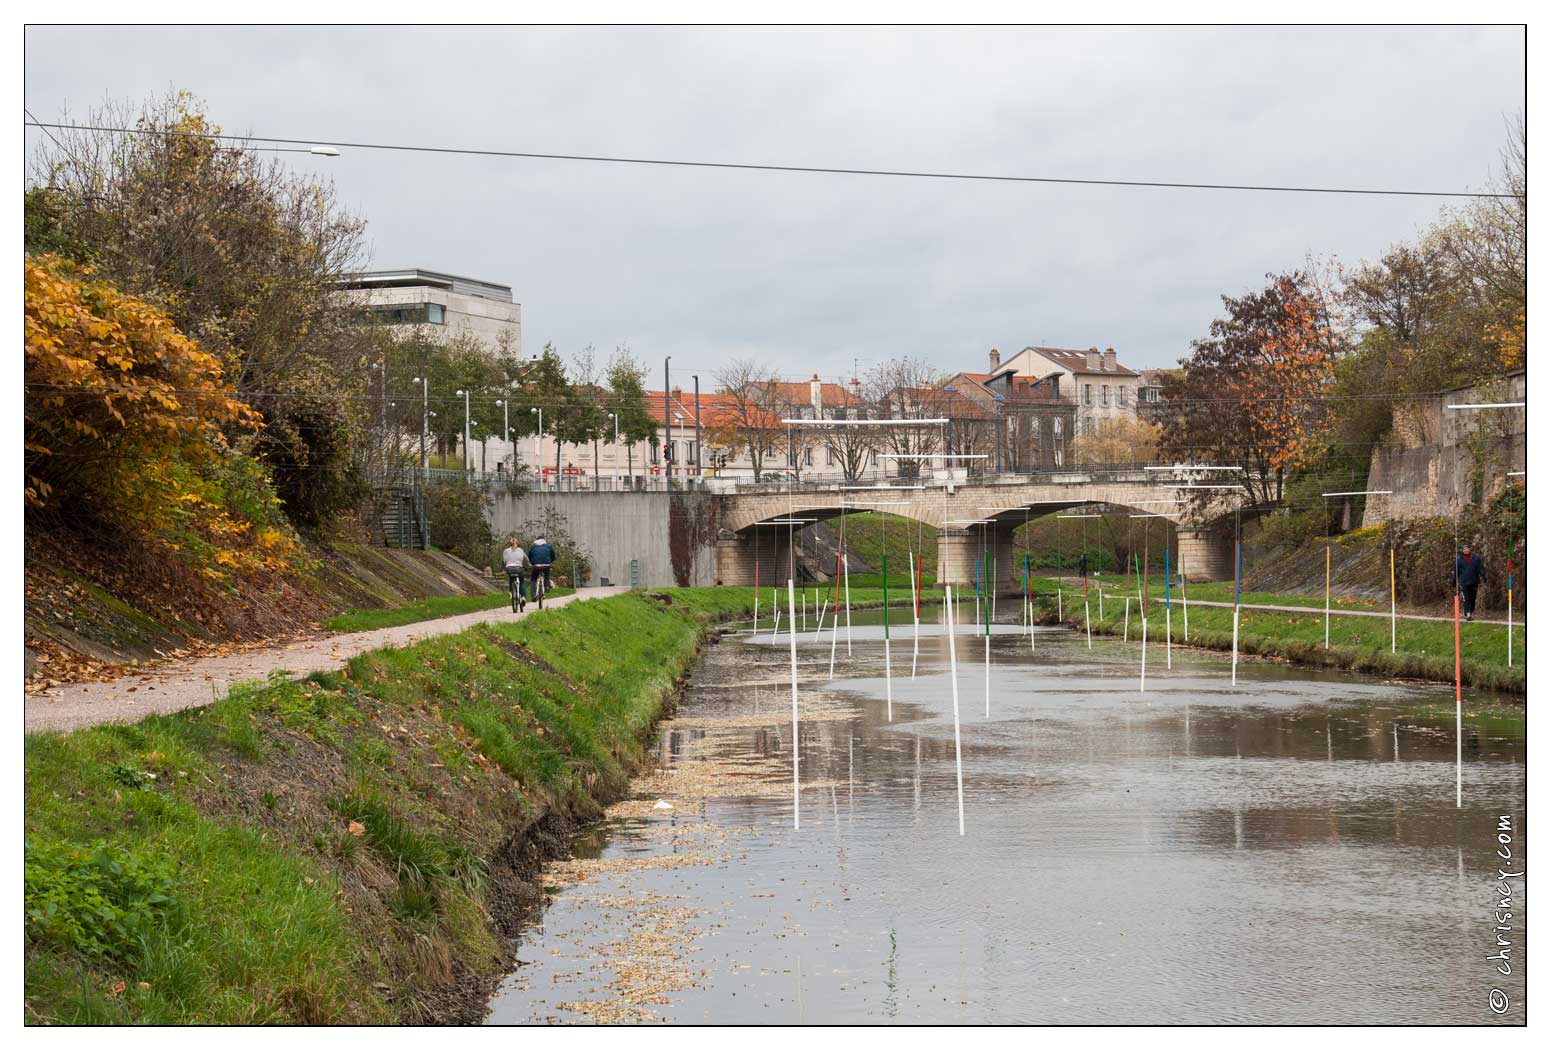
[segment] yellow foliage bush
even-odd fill
[[[257,464],[231,450],[225,434],[258,431],[263,419],[224,380],[221,362],[179,331],[165,313],[56,255],[25,259],[25,502],[32,513],[95,524],[130,527],[203,561],[206,575],[224,577],[223,569],[281,568],[289,564],[298,547]]]

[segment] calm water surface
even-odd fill
[[[1452,690],[1245,662],[1234,688],[1223,656],[1176,650],[1169,670],[1161,646],[1149,648],[1146,692],[1139,690],[1137,642],[1085,640],[1064,630],[999,625],[991,640],[990,717],[985,718],[984,638],[958,635],[966,835],[958,836],[948,642],[937,627],[925,628],[913,681],[911,629],[892,629],[893,722],[886,715],[882,628],[855,617],[851,651],[841,628],[833,683],[827,680],[832,638],[799,640],[800,700],[806,710],[842,708],[839,716],[800,725],[803,780],[801,830],[793,830],[791,792],[707,800],[701,815],[684,808],[607,824],[577,841],[578,856],[617,859],[702,848],[714,863],[608,874],[556,893],[517,951],[522,963],[491,1004],[492,1023],[586,1020],[562,1004],[608,999],[632,913],[609,906],[610,897],[662,895],[702,911],[678,931],[694,984],[661,994],[652,1016],[678,1022],[1521,1022],[1524,1016],[1522,883],[1515,882],[1511,977],[1493,971],[1497,816],[1512,815],[1515,856],[1522,856],[1525,776],[1522,708],[1468,696],[1462,809],[1456,809]],[[761,776],[790,779],[790,695],[787,639],[764,636],[709,647],[678,714],[682,718],[737,716],[736,727],[668,727],[658,745],[663,764],[691,755],[764,762]],[[684,846],[670,828],[718,829],[709,847]],[[1494,988],[1508,1001],[1500,1016],[1487,1006]]]

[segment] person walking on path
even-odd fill
[[[1464,620],[1471,621],[1475,607],[1478,589],[1484,569],[1482,559],[1474,553],[1471,544],[1465,543],[1456,559],[1454,570],[1454,578],[1456,586],[1463,596],[1463,606]]]

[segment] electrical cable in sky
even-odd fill
[[[175,135],[245,143],[302,144],[340,148],[487,157],[710,169],[970,181],[1145,188],[1446,198],[1510,198],[1516,195],[1506,193],[1288,185],[1037,176],[755,163],[525,151],[360,142],[326,138],[297,138],[181,132],[28,121],[23,124],[44,130],[53,129],[145,135]]]

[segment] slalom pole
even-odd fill
[[[802,630],[806,630],[807,596],[806,589],[801,598],[800,609],[801,607]]]
[[[946,600],[945,609],[948,620],[948,639],[950,655],[950,678],[952,693],[954,728],[955,761],[958,807],[959,833],[962,837],[965,833],[963,793],[962,760],[960,730],[959,696],[957,674],[955,634],[955,621],[952,586],[948,583],[945,587]]]
[[[1087,646],[1091,651],[1092,647],[1092,641],[1090,615],[1090,607],[1089,602],[1085,599],[1084,604],[1085,618],[1085,630],[1087,641]]]
[[[800,829],[799,788],[799,741],[798,737],[799,725],[798,699],[797,644],[797,632],[795,619],[792,619],[789,634],[789,654],[792,683],[792,766],[793,788],[793,811],[794,829]],[[788,586],[789,607],[795,614],[794,582],[789,579]]]
[[[1171,609],[1171,572],[1170,553],[1165,542],[1165,597],[1166,619],[1166,667],[1172,670],[1172,632]]]
[[[890,630],[888,596],[888,574],[887,555],[885,550],[882,557],[883,591],[883,606],[885,637],[885,660],[887,711],[887,720],[892,723],[892,692]]]
[[[991,620],[995,621],[995,605],[997,598],[997,591],[996,582],[999,581],[999,572],[997,564],[997,560],[992,558],[990,580],[988,584],[988,600],[991,604]]]
[[[759,614],[759,559],[756,557],[754,565],[754,632],[757,633]]]
[[[1235,589],[1235,598],[1233,616],[1232,651],[1232,683],[1236,685],[1236,677],[1238,658],[1238,641],[1240,616],[1242,547],[1241,542],[1236,540]]]
[[[1454,620],[1456,703],[1456,801],[1457,809],[1462,807],[1462,689],[1460,647],[1460,599],[1457,583],[1454,599]]]
[[[832,625],[832,635],[829,671],[829,679],[833,679],[838,634],[839,616],[839,588],[841,576],[841,568],[842,556],[838,551],[835,577],[833,579],[836,610],[831,617]]]
[[[1329,649],[1331,591],[1331,547],[1327,541],[1326,556],[1325,599],[1324,648]]]
[[[1509,550],[1507,581],[1507,663],[1511,668],[1513,661],[1513,649],[1512,645],[1513,637],[1513,562],[1512,545],[1510,541]]]
[[[1145,692],[1145,679],[1148,633],[1148,615],[1147,600],[1149,596],[1147,588],[1147,573],[1149,552],[1147,546],[1147,541],[1144,533],[1144,548],[1142,566],[1143,595],[1142,604],[1139,608],[1142,622],[1141,657],[1141,690]]]
[[[1123,642],[1129,642],[1129,619],[1130,605],[1132,598],[1128,593],[1125,597],[1124,627]]]
[[[990,713],[990,639],[991,601],[988,593],[984,607],[984,668],[985,696],[985,716],[988,720]],[[986,566],[988,557],[983,550],[982,559],[982,570]]]
[[[821,638],[823,615],[827,609],[828,597],[826,596],[818,614],[814,638],[816,642]]]
[[[1147,645],[1148,618],[1144,614],[1142,618],[1142,640],[1140,674],[1140,692],[1145,692]]]
[[[1061,585],[1058,582],[1058,620],[1064,621],[1064,616]]]
[[[919,579],[913,571],[916,563],[914,553],[910,553],[907,566],[907,572],[911,577],[913,606],[913,638],[911,678],[915,679],[919,651],[920,629],[920,610]]]
[[[1392,654],[1396,652],[1396,625],[1397,619],[1396,600],[1395,554],[1393,546],[1389,552],[1390,558],[1390,574],[1392,614],[1391,618],[1392,634]],[[1511,571],[1510,573],[1510,622],[1511,620]],[[1510,660],[1511,665],[1511,626],[1509,636]]]
[[[782,611],[779,606],[775,606],[776,611],[772,626],[772,633],[771,638],[774,639],[777,635]]]
[[[1181,547],[1179,571],[1183,608],[1184,624],[1183,636],[1184,642],[1188,644],[1189,638],[1188,600],[1187,576],[1183,567],[1183,551]]]
[[[848,558],[842,553],[841,560],[844,576],[844,582],[847,634],[847,649],[848,659],[852,654],[852,632],[851,609],[849,599],[849,577]]]

